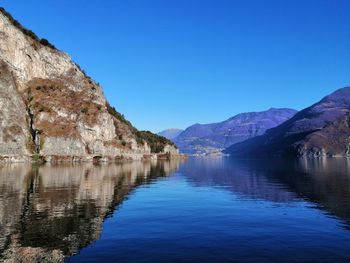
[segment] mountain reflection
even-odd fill
[[[97,166],[92,164],[69,166],[55,166],[47,165],[38,167],[22,165],[11,165],[0,168],[0,259],[10,262],[18,262],[25,261],[35,262],[48,261],[59,262],[63,260],[63,256],[73,254],[93,241],[99,239],[103,221],[127,196],[135,186],[149,182],[154,178],[165,176],[178,169],[179,161],[173,160],[165,162],[136,162],[121,164],[109,164]]]
[[[197,186],[204,186],[219,187],[227,190],[243,198],[247,198],[265,200],[276,202],[290,202],[301,198],[307,201],[314,203],[317,208],[323,210],[330,215],[333,215],[343,220],[346,228],[350,229],[350,160],[346,158],[331,158],[286,160],[280,159],[269,160],[265,159],[245,159],[223,158],[219,157],[210,159],[202,158],[192,159],[191,162],[187,162],[181,167],[181,171],[188,179],[191,183]]]
[[[180,165],[179,161],[173,160],[169,162],[135,162],[131,163],[95,165],[91,164],[78,165],[40,166],[12,165],[0,167],[0,261],[8,262],[63,262],[64,256],[75,254],[82,248],[99,239],[104,219],[112,214],[118,213],[118,207],[136,186],[149,183],[154,179],[166,176],[178,170],[174,181],[168,180],[168,189],[179,190],[181,196],[181,184],[177,184],[179,178],[186,180],[186,186],[191,186],[184,194],[189,190],[196,194],[194,187],[202,187],[215,188],[232,193],[242,205],[257,201],[264,201],[282,203],[292,203],[301,199],[310,202],[305,204],[309,207],[320,209],[329,215],[342,219],[344,228],[350,229],[350,161],[345,158],[334,159],[264,160],[241,160],[223,157],[225,158],[192,158]],[[186,203],[177,203],[180,199],[169,199],[177,207],[184,207],[186,212]],[[172,218],[179,214],[179,210],[166,210],[177,215],[169,214]],[[246,220],[242,211],[242,220]],[[203,199],[203,206],[207,205]]]
[[[268,175],[273,166],[265,165],[263,161],[241,160],[236,160],[229,158],[216,157],[218,158],[196,158],[184,164],[181,169],[181,172],[186,175],[190,182],[198,186],[211,186],[223,188],[243,197],[257,199],[261,199],[273,201],[291,201],[297,197],[293,192],[287,191],[285,187],[278,182],[272,182]]]

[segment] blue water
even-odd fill
[[[214,159],[191,159],[168,177],[154,180],[149,184],[138,187],[104,223],[101,238],[89,246],[81,250],[78,255],[70,258],[68,262],[256,262],[350,262],[350,233],[347,228],[348,218],[334,215],[339,208],[346,214],[350,207],[347,193],[336,191],[350,191],[348,164],[341,161],[326,169],[323,162],[311,162],[311,167],[300,164],[270,163],[263,161],[248,161],[238,162],[225,157]],[[339,183],[347,183],[346,187],[337,185],[335,176],[339,177]]]
[[[0,167],[0,261],[20,258],[24,262],[51,262],[52,255],[58,255],[67,262],[263,262],[350,262],[350,160],[345,159],[257,160],[238,160],[227,157],[205,158],[198,157],[182,162],[178,161],[151,163],[135,163],[94,165],[90,164],[70,166],[66,165],[33,167],[20,165]]]

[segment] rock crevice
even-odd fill
[[[31,139],[34,147],[34,150],[33,148],[35,154],[40,154],[40,141],[39,132],[34,126],[34,115],[30,107],[28,105],[26,109],[29,117],[29,130],[31,135]]]

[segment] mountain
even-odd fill
[[[263,135],[232,146],[224,151],[233,155],[265,156],[273,154],[278,155],[303,156],[310,156],[314,157],[321,156],[349,156],[350,130],[350,87],[345,87],[334,92],[313,105],[301,111],[288,121],[274,128],[269,130]]]
[[[153,158],[152,154],[169,152],[176,155],[177,151],[172,142],[163,137],[147,132],[139,131],[107,102],[100,85],[89,77],[66,53],[60,51],[45,39],[41,39],[31,31],[25,28],[6,11],[0,7],[0,120],[0,161],[27,161],[41,159],[49,161],[71,160],[69,161],[134,159]]]
[[[248,139],[254,137],[264,134],[266,130],[276,126],[290,119],[297,111],[293,109],[283,108],[270,108],[269,110],[258,112],[254,112],[242,113],[222,122],[210,124],[196,124],[189,127],[173,140],[177,145],[181,152],[192,154],[202,154],[218,152],[231,145]]]
[[[172,129],[167,129],[162,131],[157,134],[160,136],[162,136],[166,138],[171,140],[178,136],[182,131],[183,133],[183,130],[174,128],[170,128]]]

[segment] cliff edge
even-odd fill
[[[31,31],[25,28],[1,7],[0,9],[0,157],[2,161],[27,161],[39,159],[46,161],[57,161],[66,160],[77,161],[100,160],[109,160],[154,158],[158,155],[177,155],[178,151],[175,145],[164,137],[158,136],[149,132],[139,131],[107,102],[100,85],[93,80],[65,53],[58,50],[45,39],[40,39]]]

